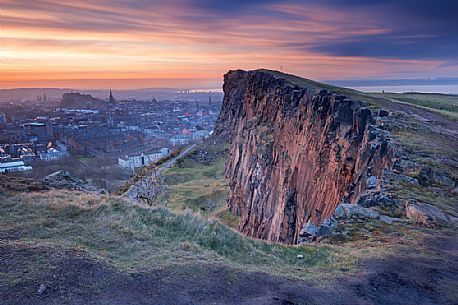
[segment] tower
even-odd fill
[[[113,97],[111,89],[110,90],[109,101],[110,103],[114,103],[115,102],[115,98]]]

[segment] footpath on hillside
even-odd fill
[[[178,160],[182,158],[195,148],[196,144],[192,144],[181,152],[176,156],[165,162],[160,166],[152,173],[147,175],[136,182],[124,193],[124,196],[134,200],[141,200],[143,199],[154,198],[159,190],[156,186],[159,176],[166,170],[172,167],[176,162]]]

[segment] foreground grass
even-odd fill
[[[211,161],[201,161],[192,153],[163,174],[168,191],[152,206],[139,204],[116,196],[91,194],[74,191],[51,191],[43,193],[26,193],[0,199],[0,236],[6,236],[8,242],[32,247],[45,245],[51,248],[59,247],[84,252],[121,270],[136,272],[142,272],[174,265],[184,265],[196,262],[206,264],[220,263],[233,268],[254,272],[263,272],[295,278],[321,280],[331,279],[338,275],[356,271],[360,262],[366,258],[387,255],[395,251],[395,246],[389,244],[379,248],[380,240],[359,241],[342,246],[328,245],[291,246],[271,243],[243,236],[231,227],[236,227],[238,219],[226,211],[226,201],[227,183],[223,175],[224,163],[223,153],[224,147],[203,147],[212,156]],[[41,259],[30,264],[40,266]]]
[[[310,276],[309,268],[329,269],[338,252],[327,246],[311,247],[291,247],[268,243],[244,237],[215,220],[204,218],[189,211],[175,213],[166,208],[135,205],[118,197],[102,196],[73,192],[52,191],[45,193],[30,193],[2,199],[1,208],[0,232],[2,236],[12,236],[14,241],[34,245],[46,244],[63,246],[67,248],[83,250],[122,269],[129,270],[146,270],[166,265],[196,261],[221,262],[250,270],[284,274],[304,278]],[[297,259],[298,254],[304,255],[304,259]]]

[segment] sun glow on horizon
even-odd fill
[[[23,6],[12,0],[4,0],[2,11],[0,80],[2,88],[44,86],[67,86],[72,83],[101,88],[113,87],[113,82],[120,88],[139,88],[149,84],[156,84],[160,86],[219,87],[224,73],[231,69],[282,68],[287,72],[318,80],[331,79],[378,77],[409,77],[420,74],[424,75],[457,76],[458,67],[448,64],[446,59],[434,58],[412,58],[389,56],[370,56],[363,54],[331,54],[319,49],[329,41],[350,41],[364,37],[387,35],[393,31],[380,16],[359,12],[359,18],[339,8],[327,7],[316,3],[306,8],[295,3],[269,3],[250,10],[249,6],[241,13],[231,15],[216,11],[209,11],[191,3],[174,0],[169,2],[159,1],[146,1],[144,5],[113,4],[109,1],[103,0],[95,4],[80,0],[67,4],[52,0],[35,1]]]

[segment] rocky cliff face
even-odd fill
[[[215,134],[228,136],[231,142],[230,157],[226,166],[226,172],[229,182],[228,206],[230,211],[240,216],[239,230],[246,234],[263,239],[288,243],[296,243],[303,228],[308,221],[316,225],[331,217],[339,202],[356,203],[365,190],[379,188],[385,168],[392,166],[393,152],[387,135],[376,115],[387,115],[382,111],[371,111],[366,105],[326,91],[313,82],[298,83],[288,77],[265,71],[237,71],[226,73],[224,80],[224,99],[221,112],[215,130]]]

